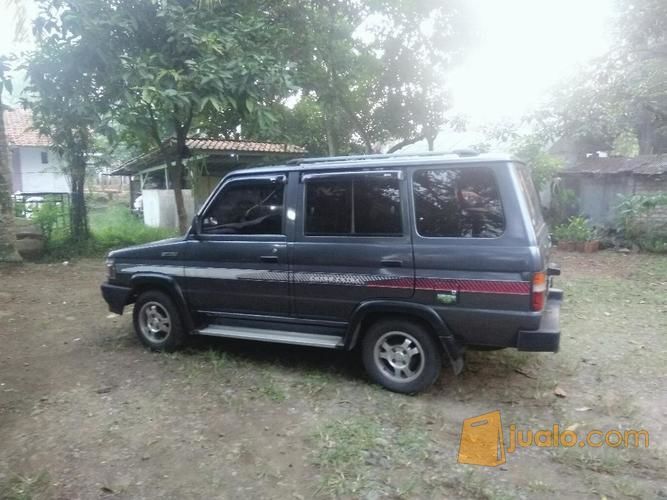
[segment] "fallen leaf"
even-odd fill
[[[556,387],[554,390],[554,394],[558,397],[564,398],[567,397],[567,393],[561,388],[560,387]]]
[[[576,408],[575,411],[579,412],[590,411],[593,409],[590,407],[579,407],[581,408]]]
[[[529,373],[525,371],[520,368],[516,368],[514,371],[517,373],[522,375],[528,378],[534,379],[537,378],[536,376]]]

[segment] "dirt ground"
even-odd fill
[[[102,260],[0,267],[0,498],[296,498],[667,498],[667,257],[604,252],[594,255],[556,254],[564,273],[558,281],[568,294],[562,312],[562,350],[558,353],[468,352],[465,371],[456,378],[447,368],[433,390],[415,397],[393,394],[368,383],[356,354],[206,339],[177,354],[156,354],[144,350],[131,332],[130,316],[109,315],[98,289],[104,273]],[[593,429],[646,429],[650,434],[649,448],[529,447],[507,454],[507,462],[495,468],[457,464],[457,453],[463,419],[500,409],[506,434],[510,423],[522,429],[551,429],[554,423],[579,433]]]

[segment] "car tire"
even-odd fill
[[[135,303],[133,313],[133,323],[135,331],[140,341],[147,347],[155,351],[173,352],[184,344],[186,337],[186,333],[183,327],[180,314],[172,299],[164,291],[152,290],[141,293]]]
[[[364,366],[369,376],[373,381],[394,392],[409,394],[417,393],[426,390],[438,379],[442,366],[442,349],[437,340],[431,333],[419,324],[406,320],[387,320],[374,323],[365,334],[362,341],[362,355]]]

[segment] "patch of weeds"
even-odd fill
[[[634,459],[628,456],[629,449],[615,449],[603,448],[591,449],[559,448],[551,454],[553,460],[566,466],[595,472],[612,474],[624,469],[629,465],[634,464]]]
[[[304,392],[310,396],[314,396],[318,394],[329,385],[332,379],[331,375],[327,373],[316,371],[308,371],[306,372],[299,373],[299,380],[297,384]]]
[[[513,491],[509,492],[502,489],[497,486],[478,470],[466,467],[463,474],[458,474],[450,479],[443,480],[443,485],[457,490],[460,496],[470,497],[482,500],[506,500],[518,498],[517,492]]]
[[[231,362],[230,358],[226,352],[221,352],[211,349],[205,352],[204,358],[212,368],[215,374],[218,374],[226,367],[230,366]]]
[[[377,421],[367,417],[355,417],[323,425],[316,437],[319,444],[315,457],[315,462],[323,473],[321,489],[333,496],[372,496],[399,498],[421,497],[423,485],[419,478],[429,456],[429,444],[427,434],[415,423],[399,427],[384,427]]]
[[[533,492],[540,493],[550,493],[555,491],[553,487],[541,481],[537,480],[533,480],[528,483],[527,489]]]
[[[328,493],[337,495],[358,493],[364,486],[366,481],[365,470],[366,459],[370,451],[377,446],[381,435],[380,426],[374,421],[364,417],[358,417],[353,419],[331,423],[324,426],[320,431],[318,437],[320,449],[316,457],[316,463],[324,471],[323,487]]]
[[[47,497],[47,491],[49,487],[49,477],[46,472],[42,472],[34,476],[15,475],[0,483],[0,499],[5,500],[30,500]]]
[[[642,485],[642,483],[636,480],[618,479],[612,479],[611,483],[614,490],[612,493],[619,494],[625,497],[638,499],[649,498],[653,495]]]
[[[271,377],[264,377],[256,387],[257,392],[263,396],[275,402],[281,402],[287,399],[287,396],[282,388],[278,385],[275,382]]]

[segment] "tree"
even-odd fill
[[[44,0],[41,5],[41,12],[34,24],[34,34],[37,47],[26,56],[25,66],[29,80],[28,96],[23,103],[32,110],[34,124],[41,133],[52,140],[52,148],[64,161],[63,169],[69,180],[71,197],[70,237],[76,243],[84,242],[90,236],[85,198],[85,186],[87,163],[92,151],[92,133],[102,128],[100,115],[104,98],[99,95],[97,77],[103,62],[93,48],[91,37],[79,36],[76,31],[80,20],[72,10],[62,9],[62,3],[57,0]]]
[[[535,117],[541,128],[555,139],[562,137],[574,140],[580,153],[594,153],[598,151],[611,151],[617,148],[618,142],[626,140],[629,134],[637,138],[640,154],[667,153],[667,80],[664,76],[667,72],[667,3],[662,0],[635,0],[631,2],[618,2],[614,32],[616,44],[606,55],[593,61],[574,78],[560,87],[545,108],[536,113]]]
[[[12,199],[12,182],[9,154],[8,143],[5,131],[3,115],[4,111],[4,106],[2,100],[2,95],[4,90],[11,91],[11,82],[6,75],[8,68],[7,61],[0,58],[0,262],[16,262],[21,260],[15,248],[15,237],[14,214]]]
[[[305,94],[314,98],[321,110],[330,154],[336,154],[340,144],[341,129],[337,128],[338,124],[349,123],[354,133],[352,139],[369,153],[389,142],[399,142],[394,149],[427,138],[431,146],[439,128],[443,124],[449,98],[443,91],[447,69],[458,61],[468,42],[463,4],[455,0],[446,2],[378,1],[357,2],[353,1],[327,2],[319,0],[302,0],[288,3],[275,17],[285,25],[290,37],[286,42],[286,52],[295,65],[295,81]]]
[[[16,262],[22,260],[15,248],[15,238],[14,211],[12,201],[12,182],[8,144],[4,126],[4,118],[3,91],[12,91],[11,80],[7,74],[9,67],[7,58],[0,55],[0,262]],[[19,0],[3,0],[0,4],[5,10],[12,9],[15,14],[15,38],[20,40],[25,34],[25,7]]]

